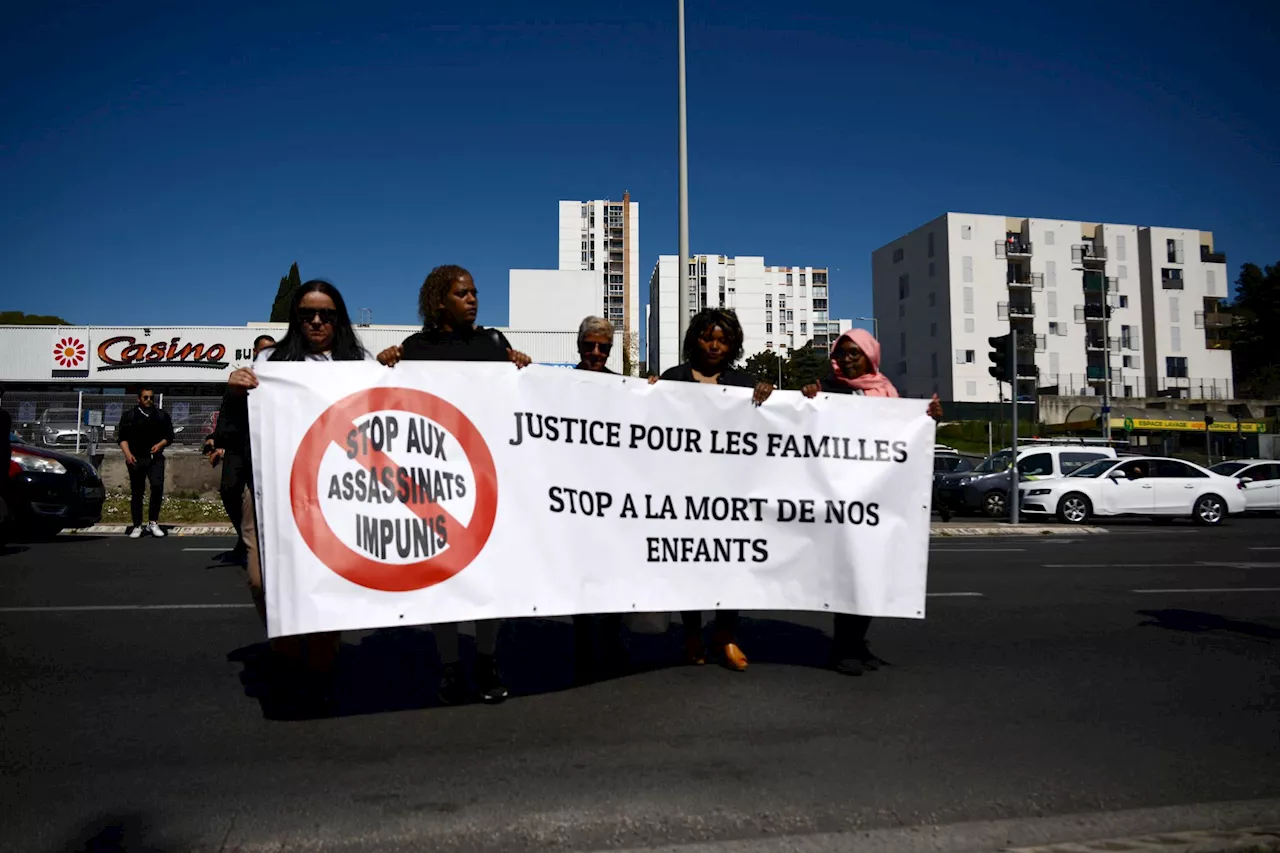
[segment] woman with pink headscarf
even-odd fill
[[[831,372],[819,382],[805,386],[801,390],[806,397],[813,398],[819,393],[853,394],[874,397],[899,397],[893,383],[880,372],[881,348],[874,336],[863,329],[850,329],[836,341],[831,350]],[[864,672],[878,670],[885,662],[870,652],[865,638],[872,620],[868,615],[836,614],[835,621],[831,668],[844,675],[859,676]],[[926,412],[936,419],[942,419],[941,401],[934,394]]]

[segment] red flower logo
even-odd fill
[[[58,341],[54,348],[53,355],[56,362],[64,368],[72,368],[80,366],[86,358],[86,347],[78,338],[67,337]]]

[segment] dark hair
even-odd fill
[[[468,270],[456,265],[442,265],[435,268],[428,274],[420,289],[418,304],[419,313],[426,329],[434,329],[439,327],[441,304],[457,279],[464,275],[471,276]]]
[[[135,392],[135,396],[141,397],[142,393],[145,391],[151,391],[154,396],[155,390],[152,386],[147,384],[143,384],[136,387]]]
[[[722,328],[730,352],[724,366],[729,367],[740,359],[744,350],[744,335],[735,311],[731,309],[715,308],[705,308],[691,318],[683,343],[683,354],[685,362],[694,363],[698,361],[697,341],[711,329],[717,326]]]
[[[333,301],[337,314],[334,321],[334,336],[331,348],[332,359],[336,361],[350,360],[356,361],[365,359],[366,352],[356,336],[344,301],[338,289],[329,282],[317,278],[303,283],[292,296],[289,309],[288,330],[282,339],[278,341],[269,357],[269,361],[304,361],[310,353],[310,347],[305,334],[299,311],[302,300],[307,294],[315,292],[326,294]]]
[[[276,343],[276,339],[272,336],[268,334],[261,334],[254,339],[252,348],[257,349],[259,345],[262,341],[270,341],[273,345]]]

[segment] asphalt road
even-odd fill
[[[347,842],[370,849],[413,837],[432,851],[558,849],[579,850],[1059,814],[1280,796],[1280,520],[1238,520],[1220,530],[1126,525],[1103,537],[935,539],[928,616],[923,622],[880,620],[872,627],[872,647],[896,666],[856,679],[825,671],[830,617],[754,613],[741,638],[753,664],[746,674],[662,665],[679,659],[680,635],[630,638],[641,673],[581,688],[571,688],[571,631],[564,621],[523,621],[505,626],[501,652],[516,697],[501,707],[434,708],[435,652],[430,632],[409,629],[346,636],[339,713],[327,719],[291,719],[260,699],[258,626],[237,568],[208,566],[214,539],[65,539],[0,556],[0,666],[2,851],[80,850],[92,836],[136,850],[308,849]]]

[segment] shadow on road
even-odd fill
[[[1150,626],[1190,633],[1202,633],[1221,631],[1269,640],[1280,639],[1280,629],[1258,623],[1235,620],[1214,614],[1179,609],[1139,610],[1138,615],[1149,617],[1148,621],[1142,622],[1139,626]]]
[[[125,815],[105,815],[89,822],[76,830],[73,836],[49,852],[64,853],[71,851],[75,853],[161,853],[162,849],[147,842],[146,833],[151,824],[143,815],[129,814]]]
[[[441,667],[433,633],[427,628],[382,629],[343,643],[336,672],[332,703],[321,712],[311,703],[298,701],[296,694],[283,685],[266,642],[240,648],[228,654],[227,660],[244,665],[240,677],[246,696],[257,699],[267,720],[296,720],[335,716],[350,716],[430,708],[441,705],[436,694]],[[558,692],[580,686],[575,678],[573,628],[568,619],[533,619],[504,620],[499,641],[498,659],[513,698]],[[830,652],[830,640],[822,630],[783,621],[742,618],[738,640],[753,662],[825,668]],[[638,634],[623,630],[629,663],[626,672],[614,677],[629,677],[682,664],[685,636],[677,624],[663,634]],[[475,654],[473,639],[464,634],[461,638],[462,664],[469,670]]]

